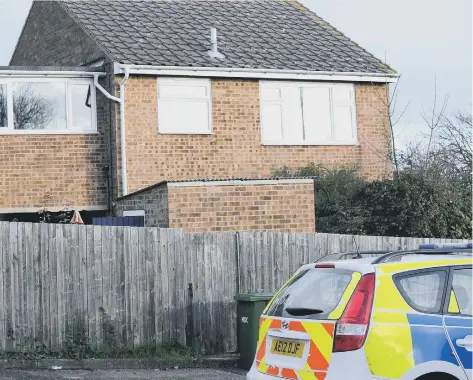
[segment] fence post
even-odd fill
[[[186,332],[186,347],[190,347],[193,353],[195,349],[194,340],[194,333],[193,324],[194,320],[193,311],[193,284],[189,282],[187,291],[188,295],[187,300],[186,314],[187,314],[185,330]]]
[[[237,281],[236,286],[237,294],[239,294],[241,290],[241,285],[240,266],[240,235],[238,231],[235,234],[235,249],[236,259]]]

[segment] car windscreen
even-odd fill
[[[343,295],[353,278],[354,272],[346,269],[326,268],[313,268],[303,270],[296,275],[279,293],[271,303],[266,311],[265,315],[269,316],[290,318],[311,319],[337,319],[328,317],[338,305]]]

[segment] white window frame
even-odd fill
[[[49,135],[72,134],[97,134],[97,121],[96,98],[96,93],[93,78],[55,78],[47,77],[43,78],[31,77],[25,77],[21,78],[15,77],[13,78],[0,78],[0,85],[6,85],[7,89],[7,127],[0,127],[0,135]],[[16,83],[64,83],[66,91],[66,129],[46,129],[18,130],[14,129],[13,94],[13,85]],[[88,129],[73,128],[72,106],[70,86],[75,84],[89,85],[91,89],[91,94],[92,128]]]
[[[122,213],[122,217],[139,216],[143,216],[144,220],[145,223],[146,221],[146,214],[145,210],[141,210],[123,210]]]
[[[213,133],[212,97],[212,91],[211,80],[208,78],[188,78],[166,77],[159,77],[157,80],[157,92],[158,104],[157,108],[158,116],[158,133],[165,135],[212,135]],[[191,130],[185,131],[176,131],[162,130],[159,125],[163,125],[160,116],[160,108],[164,106],[160,101],[160,89],[163,84],[167,86],[183,86],[187,85],[192,86],[199,84],[200,86],[205,85],[207,92],[207,96],[200,98],[186,98],[180,97],[172,98],[168,97],[164,100],[173,100],[177,101],[182,100],[190,100],[200,102],[206,101],[208,105],[208,131],[203,132],[203,131],[196,132]]]
[[[261,140],[262,145],[273,146],[283,145],[288,146],[358,146],[358,132],[357,119],[356,98],[355,85],[352,83],[315,82],[291,81],[274,81],[260,80],[259,85],[260,110]],[[331,125],[332,139],[335,134],[335,130],[333,113],[332,88],[344,86],[352,86],[353,101],[351,105],[353,110],[352,117],[353,140],[344,141],[326,140],[310,141],[306,140],[294,141],[264,141],[264,133],[265,123],[263,115],[263,90],[269,88],[280,88],[285,85],[290,85],[291,87],[304,88],[330,88],[330,99]],[[278,102],[273,100],[267,102]],[[282,98],[279,102],[282,103]]]

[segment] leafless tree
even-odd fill
[[[433,103],[432,107],[430,111],[426,111],[422,103],[422,110],[421,115],[429,130],[427,137],[426,155],[426,159],[430,159],[429,156],[432,150],[434,144],[438,142],[437,138],[438,136],[437,134],[445,118],[445,114],[448,103],[449,97],[448,93],[444,98],[442,105],[439,111],[438,107],[437,90],[436,75],[434,78],[434,96]]]
[[[15,129],[43,129],[50,123],[54,116],[55,112],[53,101],[34,93],[32,86],[28,84],[24,84],[16,90],[13,99],[13,109],[15,124]],[[6,91],[0,90],[0,126],[6,126],[7,122],[7,98]]]
[[[6,87],[1,85],[0,86],[0,127],[6,127],[7,125],[7,110]]]
[[[15,117],[15,129],[44,129],[51,121],[55,112],[53,102],[39,95],[35,94],[31,85],[22,85],[15,93],[13,104],[13,109]]]
[[[381,104],[382,109],[377,108],[373,103],[372,105],[381,115],[386,116],[384,124],[388,125],[383,125],[388,132],[386,136],[389,154],[386,159],[391,161],[394,166],[394,176],[398,178],[399,172],[399,160],[398,156],[399,154],[396,147],[396,141],[395,128],[398,124],[410,105],[410,101],[407,102],[402,109],[399,109],[398,99],[399,91],[399,84],[401,79],[401,75],[394,85],[390,87],[388,82],[386,81],[383,91],[376,90],[377,97]]]
[[[472,169],[472,157],[473,153],[472,140],[472,114],[458,113],[453,117],[443,117],[440,123],[438,136],[441,143],[446,149],[448,151],[449,157],[455,164],[459,171],[464,172],[471,173]]]

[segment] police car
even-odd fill
[[[472,243],[457,245],[421,245],[418,250],[390,252],[373,257],[344,260],[323,261],[305,265],[278,291],[261,316],[256,356],[246,380],[274,380],[278,378],[310,380],[338,380],[391,379],[414,380],[472,380]]]

